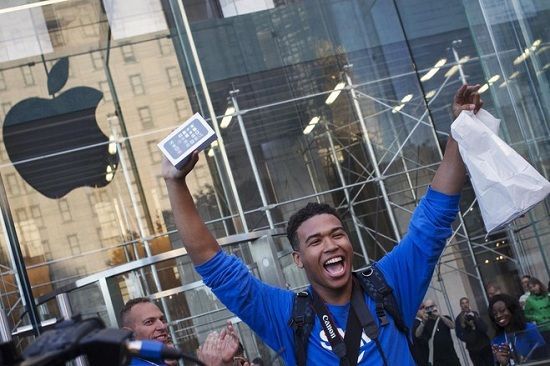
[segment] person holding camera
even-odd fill
[[[414,334],[412,341],[414,358],[417,363],[417,366],[431,366],[428,364],[429,358],[429,351],[428,340],[421,336],[419,337],[416,336],[416,331],[421,325],[423,326],[426,319],[424,304],[421,304],[417,312],[413,325],[412,333]]]
[[[489,338],[487,334],[487,324],[482,320],[477,312],[471,310],[469,300],[468,298],[464,297],[460,299],[461,313],[456,317],[455,322],[456,327],[455,330],[458,338],[465,343],[471,360],[474,366],[490,366],[494,365],[494,362]]]
[[[416,329],[414,335],[417,338],[422,338],[428,342],[429,352],[429,359],[428,364],[432,366],[460,366],[460,362],[454,348],[450,330],[454,328],[455,326],[452,320],[449,316],[441,316],[433,300],[428,299],[423,302],[424,308],[424,313],[423,320]]]

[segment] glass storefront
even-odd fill
[[[160,169],[161,153],[156,144],[195,112],[201,113],[218,130],[220,139],[203,153],[188,181],[201,214],[217,237],[283,227],[291,214],[310,200],[331,203],[341,212],[355,245],[354,265],[357,269],[387,253],[405,234],[411,214],[437,169],[451,124],[450,102],[461,82],[482,84],[484,108],[502,120],[500,136],[545,176],[550,178],[549,2],[540,0],[377,1],[373,0],[182,0],[105,0],[9,1],[0,4],[0,120],[3,126],[0,148],[0,172],[7,199],[0,243],[1,300],[14,325],[29,322],[23,314],[10,243],[15,239],[8,227],[13,223],[35,298],[85,277],[142,258],[183,247],[175,229]],[[455,222],[455,232],[438,265],[430,293],[450,315],[459,313],[459,299],[467,295],[480,313],[486,313],[485,285],[493,283],[509,294],[521,295],[519,276],[527,273],[548,282],[550,254],[550,203],[548,199],[498,233],[487,237],[471,186],[464,188],[461,217]],[[112,284],[120,302],[142,295],[156,297],[170,316],[178,343],[191,350],[230,315],[200,285],[164,297],[164,292],[199,281],[186,256],[176,260],[127,273]],[[286,285],[295,289],[305,284],[305,276],[294,267],[284,238],[272,243]],[[106,314],[104,301],[92,287],[71,293],[72,306],[86,314]],[[255,270],[255,244],[229,247]],[[242,327],[251,356],[268,352]],[[58,312],[54,303],[40,307],[42,320]]]

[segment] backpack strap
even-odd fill
[[[363,271],[355,273],[363,290],[375,301],[376,307],[376,313],[380,322],[380,327],[389,324],[387,313],[393,318],[395,325],[401,333],[403,333],[406,337],[410,352],[414,356],[413,347],[410,336],[410,331],[405,322],[394,295],[393,290],[387,283],[381,271],[377,267],[375,262]]]
[[[289,322],[289,326],[293,329],[295,345],[294,349],[297,365],[298,366],[306,366],[308,344],[310,335],[315,321],[315,315],[311,305],[311,300],[310,295],[306,290],[301,292],[297,293],[294,299],[292,316]]]
[[[389,324],[387,313],[392,317],[398,330],[406,336],[409,349],[414,358],[413,346],[411,341],[409,328],[406,326],[391,287],[387,283],[381,271],[376,266],[376,262],[362,271],[354,273],[361,287],[366,294],[375,301],[376,307],[376,315],[380,322],[380,327]],[[289,322],[289,326],[294,330],[295,350],[294,348],[297,366],[306,366],[308,342],[315,320],[315,314],[311,304],[311,299],[310,294],[306,291],[297,293],[294,299],[292,316]]]

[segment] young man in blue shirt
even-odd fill
[[[199,159],[196,151],[189,163],[179,172],[166,159],[163,163],[163,171],[176,224],[189,255],[205,283],[228,308],[252,328],[271,348],[280,353],[287,365],[296,365],[294,333],[288,322],[291,317],[295,294],[287,290],[269,286],[253,276],[239,259],[224,253],[200,217],[184,179]],[[452,231],[451,224],[458,211],[459,195],[465,180],[465,168],[459,153],[456,141],[449,137],[444,157],[425,196],[421,201],[411,220],[408,233],[398,245],[378,262],[377,266],[392,289],[406,325],[411,328],[415,314],[427,289],[436,263]],[[297,266],[304,269],[310,282],[310,291],[315,292],[325,305],[334,326],[326,329],[331,337],[337,332],[344,337],[353,291],[352,263],[353,249],[341,220],[333,209],[325,205],[308,205],[289,220],[287,233],[294,250],[293,257]],[[378,346],[362,332],[357,359],[357,365],[414,365],[405,334],[400,333],[390,317],[390,324],[379,328]],[[307,347],[307,364],[339,365],[340,360],[333,350],[320,320],[316,317]],[[482,104],[478,93],[479,85],[471,86],[464,85],[458,91],[453,100],[453,114],[456,118],[462,110],[477,112]],[[365,294],[361,294],[371,314],[376,314],[376,303]]]

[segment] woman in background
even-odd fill
[[[548,336],[550,332],[550,297],[544,284],[538,278],[531,277],[528,282],[528,286],[530,293],[526,300],[524,309],[526,320],[536,323],[539,329],[543,333],[544,339],[549,340]]]
[[[492,297],[489,304],[489,316],[496,331],[496,335],[491,341],[494,356],[499,365],[503,366],[508,365],[513,365],[540,357],[544,350],[545,342],[536,325],[532,323],[527,322],[518,300],[511,296],[506,294],[499,294]]]

